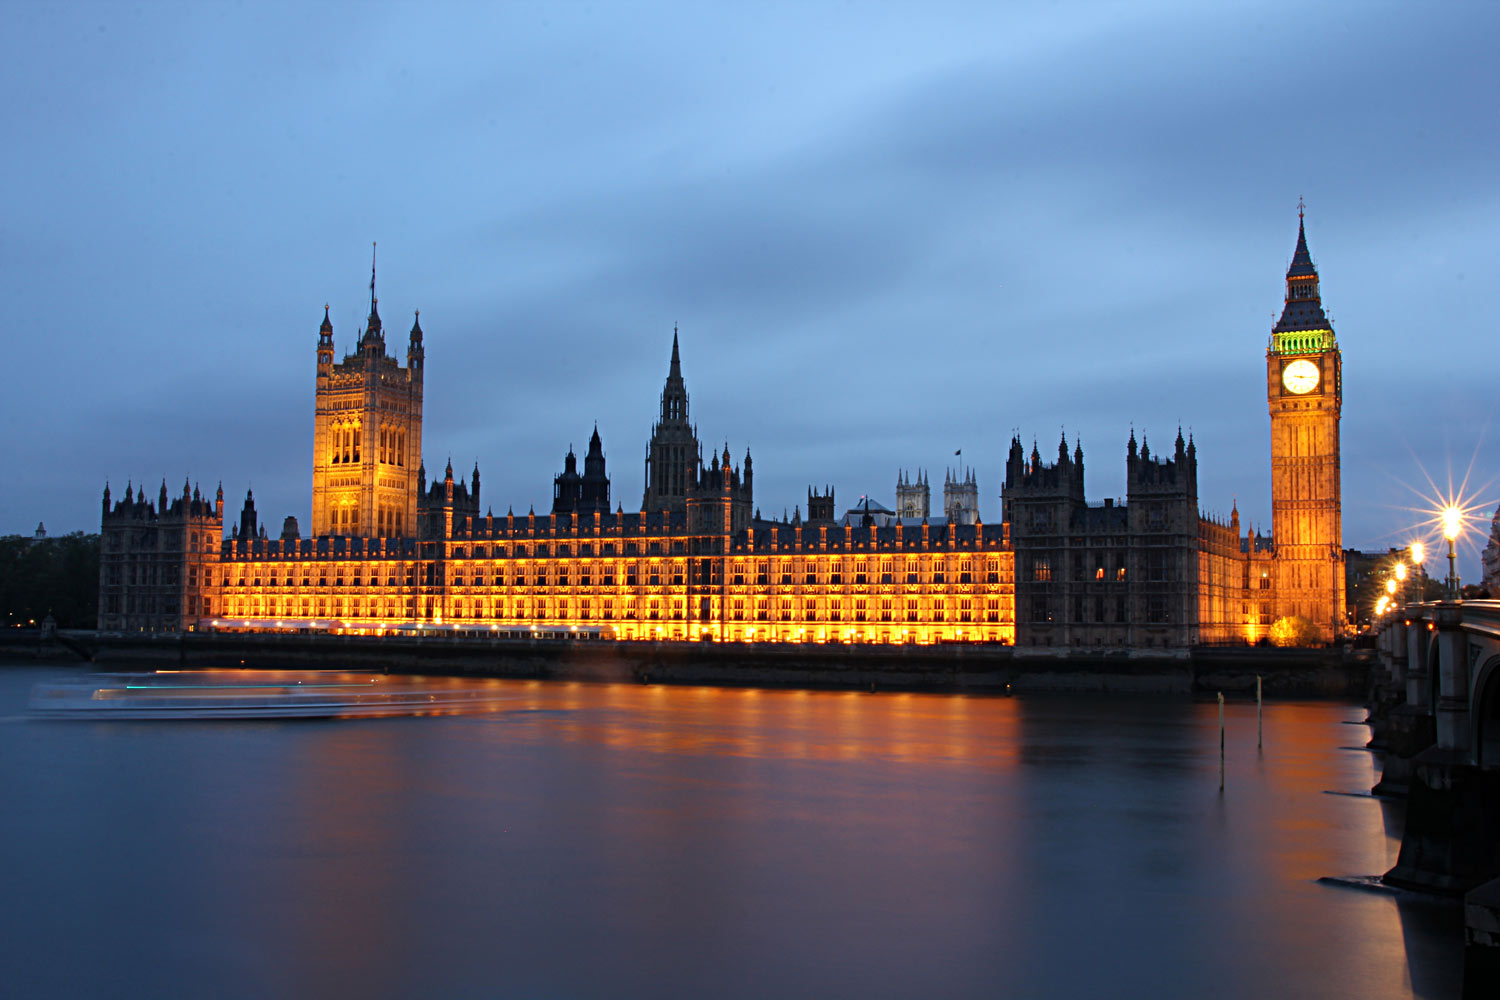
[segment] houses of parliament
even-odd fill
[[[1030,650],[1184,648],[1203,643],[1256,642],[1292,622],[1308,641],[1331,641],[1344,630],[1339,451],[1342,363],[1300,219],[1281,316],[1272,329],[1264,358],[1271,431],[1272,532],[1242,532],[1237,512],[1217,521],[1199,508],[1196,443],[1180,434],[1161,451],[1131,434],[1126,447],[1127,488],[1124,503],[1086,499],[1082,445],[1059,441],[1055,456],[1009,441],[999,523],[981,521],[973,473],[949,475],[942,514],[930,515],[926,475],[898,474],[896,512],[868,501],[840,514],[832,486],[808,490],[805,516],[762,518],[755,507],[753,457],[705,447],[695,429],[676,330],[645,458],[641,504],[628,512],[613,490],[597,426],[580,464],[570,448],[556,477],[550,512],[497,515],[481,502],[480,472],[428,474],[421,461],[424,333],[414,319],[402,363],[389,348],[372,277],[369,317],[352,350],[338,360],[327,309],[317,334],[311,524],[305,538],[293,517],[268,530],[248,493],[226,536],[222,488],[212,499],[187,482],[175,496],[163,485],[155,498],[129,484],[122,500],[103,495],[99,628],[122,631],[240,630],[402,634],[444,632],[475,635],[743,642],[1010,643]]]

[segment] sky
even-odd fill
[[[309,523],[315,340],[328,302],[340,354],[354,345],[367,311],[371,241],[379,241],[378,291],[389,347],[400,356],[416,308],[427,345],[423,451],[429,474],[480,465],[487,507],[545,510],[569,444],[581,453],[597,421],[618,502],[639,509],[645,451],[676,328],[699,439],[755,458],[756,503],[767,516],[805,504],[808,486],[834,485],[841,510],[867,494],[891,506],[897,469],[928,469],[938,507],[945,467],[973,467],[986,520],[999,519],[1004,459],[1012,433],[1047,455],[1082,438],[1090,499],[1123,496],[1125,444],[1132,429],[1165,452],[1180,426],[1196,439],[1203,510],[1270,527],[1270,474],[1265,352],[1296,238],[1298,199],[1345,367],[1342,457],[1345,546],[1377,550],[1411,541],[1438,494],[1463,485],[1481,520],[1460,553],[1460,575],[1472,580],[1500,489],[1500,401],[1495,371],[1500,168],[1500,3],[1385,3],[533,4],[10,3],[1,4],[0,291],[6,312],[5,469],[0,532],[97,530],[102,486],[223,483],[230,511],[252,485],[263,520]]]

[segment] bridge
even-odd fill
[[[1372,706],[1376,746],[1383,738],[1386,754],[1384,771],[1375,793],[1408,796],[1407,813],[1398,862],[1382,879],[1395,887],[1464,895],[1465,908],[1465,996],[1500,996],[1500,600],[1472,600],[1412,604],[1399,609],[1378,631],[1378,648],[1385,675]]]
[[[1500,599],[1410,604],[1393,615],[1377,634],[1380,659],[1389,676],[1392,693],[1405,702],[1403,714],[1415,729],[1427,729],[1417,719],[1431,722],[1432,742],[1450,762],[1486,769],[1500,769]]]

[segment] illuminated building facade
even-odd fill
[[[851,642],[1013,641],[1013,563],[1003,524],[881,525],[836,521],[834,491],[808,492],[808,519],[765,520],[753,514],[753,460],[748,452],[737,466],[726,446],[705,463],[688,417],[688,401],[675,333],[671,361],[648,454],[645,503],[641,512],[610,511],[601,439],[595,430],[581,476],[571,452],[555,482],[552,514],[481,514],[478,468],[467,484],[449,468],[428,486],[420,469],[415,538],[323,533],[312,538],[268,538],[254,527],[253,501],[246,499],[250,529],[236,530],[222,546],[217,628],[324,628],[336,631],[399,632],[415,626],[506,634],[572,634],[625,639]]]
[[[395,633],[434,629],[501,635],[566,635],[621,639],[817,642],[1012,642],[1027,649],[1182,649],[1200,643],[1257,641],[1288,615],[1304,615],[1335,635],[1339,616],[1321,603],[1341,596],[1323,577],[1338,568],[1338,354],[1329,329],[1319,329],[1316,278],[1300,231],[1284,316],[1271,337],[1274,537],[1241,530],[1238,512],[1219,520],[1199,510],[1196,445],[1179,432],[1171,455],[1157,456],[1132,433],[1127,448],[1127,497],[1094,505],[1085,499],[1082,445],[1061,443],[1053,464],[1011,440],[1000,523],[983,523],[972,471],[945,476],[944,518],[929,521],[927,477],[898,474],[897,512],[866,499],[838,518],[833,488],[808,492],[807,518],[762,519],[754,508],[752,456],[735,465],[727,445],[705,459],[689,411],[677,333],[647,450],[641,510],[610,510],[610,483],[597,427],[580,471],[571,447],[555,480],[550,513],[496,516],[481,506],[479,469],[466,482],[449,467],[429,484],[421,460],[422,337],[414,325],[405,370],[386,355],[372,286],[370,318],[356,353],[333,365],[331,323],[319,329],[313,531],[301,539],[291,518],[278,538],[261,530],[249,496],[239,523],[222,543],[222,510],[186,494],[180,504],[105,503],[100,627],[139,629],[284,629]],[[1318,372],[1310,384],[1292,363],[1304,359]]]
[[[421,444],[424,348],[418,314],[409,335],[406,369],[386,353],[372,266],[370,310],[365,330],[352,353],[336,363],[332,325],[326,306],[317,344],[311,534],[315,537],[329,536],[401,538],[415,534]]]
[[[1271,422],[1272,491],[1272,535],[1275,542],[1274,585],[1280,617],[1307,619],[1323,641],[1332,640],[1342,628],[1345,608],[1341,513],[1340,426],[1342,395],[1341,353],[1321,304],[1319,277],[1308,250],[1304,227],[1299,217],[1298,242],[1286,276],[1285,307],[1271,334],[1267,350],[1267,391]]]

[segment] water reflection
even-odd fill
[[[152,672],[100,674],[34,685],[29,710],[34,718],[65,721],[179,721],[185,719],[217,719],[364,718],[472,714],[494,710],[506,698],[505,689],[492,679],[424,678],[329,670],[254,671],[239,669],[182,670],[165,669]]]
[[[1267,706],[1264,750],[1256,750],[1254,705],[1229,705],[1225,791],[1219,793],[1217,706],[1177,701],[1069,697],[1010,699],[492,681],[504,703],[485,715],[360,721],[0,726],[0,842],[25,862],[4,875],[7,897],[29,903],[0,910],[0,947],[23,995],[133,993],[614,996],[921,995],[1406,996],[1456,993],[1459,959],[1453,910],[1316,884],[1319,875],[1378,873],[1393,863],[1399,804],[1324,793],[1370,787],[1378,757],[1338,749],[1361,710],[1324,704]],[[17,712],[37,671],[0,672],[0,714]]]

